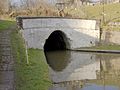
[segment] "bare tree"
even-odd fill
[[[58,3],[63,3],[74,4],[75,0],[57,0]]]
[[[51,17],[53,13],[55,16],[55,12],[54,7],[49,4],[43,0],[20,0],[21,2],[21,7],[25,12],[26,10],[27,15],[38,16],[43,16],[41,15],[45,16],[49,16],[50,15]]]
[[[3,14],[9,11],[9,4],[10,4],[9,0],[2,0],[0,3],[0,13]]]

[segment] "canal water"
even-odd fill
[[[49,66],[49,72],[51,81],[52,79],[53,85],[49,90],[120,90],[120,54],[116,54],[100,53],[90,53],[84,52],[74,51],[64,50],[66,51],[61,50],[63,51],[51,51],[45,52],[46,59]]]

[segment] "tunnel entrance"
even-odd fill
[[[54,31],[53,34],[52,32],[46,41],[44,47],[44,51],[50,51],[59,50],[63,50],[67,49],[67,43],[66,45],[67,40],[66,42],[67,39],[65,34],[61,31],[57,30],[58,31]]]

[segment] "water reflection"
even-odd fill
[[[86,53],[74,51],[50,51],[52,52],[47,52],[46,55],[47,61],[50,67],[49,68],[51,80],[53,81],[54,85],[54,87],[49,90],[119,90],[120,82],[120,57],[119,55],[111,54],[102,54],[90,53]]]
[[[68,65],[66,64],[69,64],[70,60],[69,58],[70,56],[70,52],[66,51],[51,51],[44,53],[46,54],[46,58],[47,62],[51,68],[55,71],[62,71],[64,69],[66,69],[64,68]]]

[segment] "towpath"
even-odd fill
[[[0,33],[0,90],[15,90],[14,84],[15,86],[14,79],[15,81],[14,76],[14,57],[13,57],[11,44],[10,35],[12,31],[13,30],[5,30],[1,32]]]

